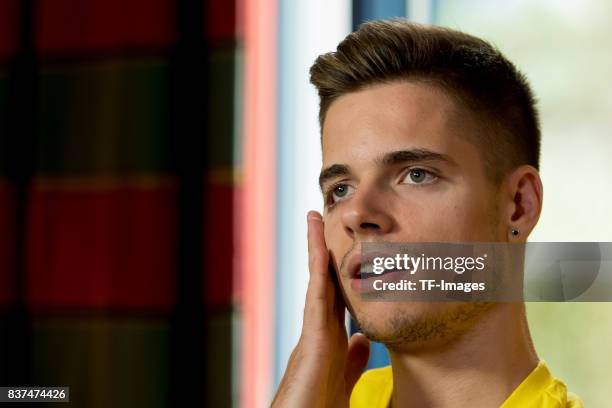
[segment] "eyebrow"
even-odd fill
[[[396,151],[385,154],[381,160],[377,160],[380,164],[387,165],[392,165],[404,163],[425,162],[431,162],[435,161],[440,162],[444,162],[448,164],[454,165],[456,164],[450,156],[432,151],[427,149],[414,149],[408,150]]]
[[[381,158],[376,160],[377,163],[384,166],[412,163],[433,162],[443,162],[452,165],[457,165],[449,156],[426,149],[411,149],[391,152],[387,153]],[[344,164],[334,164],[322,170],[319,177],[319,185],[322,191],[325,183],[331,179],[347,176],[351,175],[350,167]]]
[[[334,164],[322,170],[319,177],[319,185],[321,190],[323,190],[323,185],[331,179],[337,178],[350,175],[351,173],[349,166],[341,164]]]

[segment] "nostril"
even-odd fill
[[[360,226],[361,229],[380,229],[380,228],[377,224],[365,222],[363,223],[361,223]]]

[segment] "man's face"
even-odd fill
[[[348,265],[353,257],[359,257],[362,242],[380,241],[389,242],[435,242],[504,241],[506,230],[498,216],[499,194],[487,176],[482,155],[471,141],[479,130],[469,113],[461,108],[444,92],[434,86],[413,82],[396,82],[372,86],[340,97],[331,104],[324,121],[322,144],[323,153],[322,188],[325,198],[324,222],[326,240],[348,305],[363,330],[372,338],[397,347],[432,344],[464,331],[488,308],[483,305],[463,303],[403,302],[364,301],[352,286]]]

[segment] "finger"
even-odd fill
[[[323,221],[321,215],[314,211],[310,211],[307,217],[308,227],[309,281],[307,292],[304,320],[304,325],[312,329],[325,329],[328,319],[328,314],[333,305],[330,301],[334,299],[330,297],[331,280],[328,272],[328,267],[329,257],[327,248],[325,244],[323,230]]]
[[[309,272],[311,277],[315,274],[327,276],[327,270],[329,258],[328,251],[325,243],[323,227],[323,220],[321,215],[315,211],[309,211],[307,215],[308,231]]]
[[[343,326],[345,325],[345,313],[346,309],[345,296],[337,274],[334,266],[330,258],[329,270],[332,289],[333,304],[333,308],[335,316],[337,323]]]
[[[357,381],[366,367],[369,358],[370,350],[370,343],[366,336],[361,333],[355,333],[351,338],[349,342],[347,358],[345,370],[345,376],[346,392],[349,397]]]

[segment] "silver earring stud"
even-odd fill
[[[519,231],[517,229],[513,229],[512,228],[511,233],[513,236],[517,236],[519,235]]]

